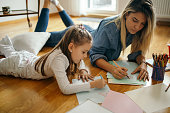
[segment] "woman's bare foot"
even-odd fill
[[[63,11],[64,9],[60,4],[58,0],[50,0],[52,4],[53,3],[54,4],[59,12]]]
[[[43,8],[49,8],[50,6],[50,0],[44,0],[44,3]]]

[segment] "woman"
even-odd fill
[[[122,50],[124,51],[126,47],[130,45],[131,43],[131,52],[128,56],[128,60],[138,62],[136,63],[140,65],[131,73],[133,74],[139,71],[140,71],[140,73],[138,77],[138,79],[142,80],[143,78],[144,82],[147,78],[149,80],[148,76],[147,67],[145,63],[145,58],[144,56],[149,47],[151,38],[153,33],[154,25],[155,18],[152,6],[152,1],[150,0],[131,0],[124,10],[120,16],[113,17],[105,19],[101,22],[93,37],[94,41],[93,46],[90,51],[90,59],[92,64],[112,73],[113,76],[118,79],[121,79],[128,74],[126,73],[127,69],[122,67],[122,68],[117,67],[113,66],[106,61],[112,60],[116,60],[119,57]]]
[[[119,68],[112,65],[107,62],[111,60],[115,60],[119,57],[122,50],[124,51],[131,43],[131,52],[128,56],[128,60],[137,62],[140,65],[131,73],[133,74],[139,71],[140,71],[138,78],[138,79],[143,80],[149,80],[148,76],[147,67],[145,63],[145,58],[144,56],[147,51],[149,48],[151,38],[153,33],[155,18],[153,10],[153,5],[151,0],[131,0],[122,13],[123,14],[113,17],[106,18],[101,21],[97,29],[93,29],[86,25],[84,25],[86,29],[90,32],[93,38],[93,45],[89,52],[90,56],[90,60],[92,64],[93,65],[97,67],[101,68],[111,73],[115,78],[120,79],[121,79],[127,75],[126,70],[127,72],[127,69],[123,67]],[[74,23],[69,16],[62,7],[57,0],[51,0],[53,4],[55,4],[64,23],[68,28],[62,31],[58,32],[51,32],[51,36],[49,40],[47,41],[46,46],[55,46],[62,37],[69,27],[70,26],[74,24]],[[47,2],[47,5],[43,8],[41,13],[42,15],[40,17],[36,27],[35,32],[45,32],[48,24],[49,14],[49,6]]]

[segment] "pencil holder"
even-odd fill
[[[161,67],[153,66],[152,79],[158,81],[163,81],[164,80],[165,68],[167,67]]]

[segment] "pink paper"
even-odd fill
[[[143,113],[143,110],[135,103],[130,99],[127,95],[113,91],[110,90],[105,98],[103,104],[102,102],[102,106],[111,111],[115,113]]]

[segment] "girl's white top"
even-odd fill
[[[90,83],[77,84],[73,84],[69,82],[66,71],[69,65],[69,62],[67,58],[62,52],[59,48],[52,53],[49,56],[45,64],[45,68],[44,69],[46,76],[43,76],[34,69],[35,65],[35,63],[39,58],[39,57],[33,54],[26,51],[16,51],[12,53],[12,55],[6,58],[2,59],[0,59],[0,75],[12,75],[16,77],[18,77],[30,79],[34,79],[38,80],[47,78],[51,77],[55,77],[57,81],[59,87],[63,94],[71,94],[84,91],[89,91],[90,89]]]

